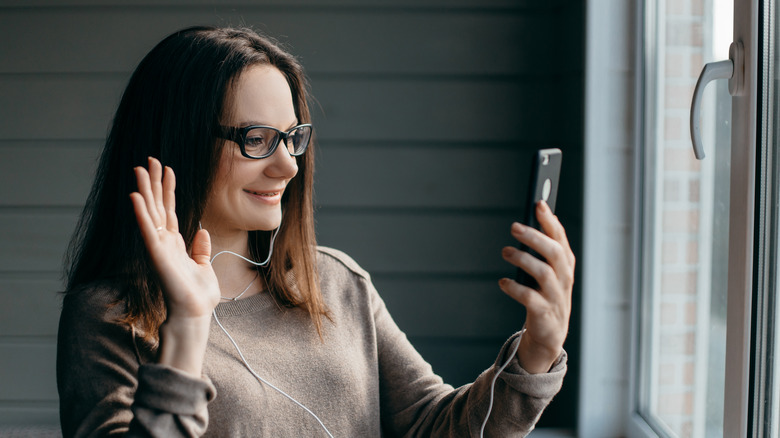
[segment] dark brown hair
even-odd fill
[[[252,65],[271,65],[283,73],[291,89],[296,116],[300,123],[311,123],[307,97],[307,83],[301,66],[294,57],[270,40],[248,29],[193,27],[173,33],[151,50],[135,70],[122,97],[99,162],[94,183],[67,252],[65,260],[68,292],[95,282],[107,283],[118,289],[127,306],[126,320],[142,329],[152,339],[167,316],[162,291],[136,223],[129,196],[136,188],[133,167],[146,165],[148,156],[157,158],[176,172],[176,210],[182,235],[187,245],[191,244],[207,201],[225,142],[217,139],[220,119],[231,110],[233,90],[240,74]],[[299,170],[286,189],[282,202],[284,217],[274,245],[273,257],[264,271],[270,292],[280,306],[304,308],[311,316],[318,333],[322,333],[322,316],[327,314],[320,292],[315,262],[316,252],[313,213],[313,186],[314,144],[310,144],[306,154],[297,158]],[[257,260],[264,260],[269,246],[270,232],[252,231],[249,235],[250,254]]]

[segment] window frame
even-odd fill
[[[754,255],[756,190],[757,70],[758,0],[734,0],[734,40],[742,43],[745,50],[743,82],[734,86],[742,92],[732,93],[732,139],[729,229],[729,255],[725,393],[723,437],[746,437],[751,430],[751,398],[755,389],[751,379],[751,356],[753,345],[751,333],[754,286]],[[654,111],[645,112],[647,95],[656,91],[657,85],[655,78],[644,73],[657,67],[656,24],[655,0],[643,0],[637,5],[636,72],[637,80],[635,106],[635,138],[638,152],[635,158],[635,177],[633,287],[631,337],[631,362],[627,430],[628,436],[647,438],[669,435],[656,424],[643,417],[641,405],[645,390],[642,381],[645,354],[643,347],[647,342],[648,306],[650,298],[642,293],[653,255],[648,256],[643,244],[651,231],[644,219],[644,211],[653,195],[645,185],[645,177],[653,170],[648,168],[647,151],[640,145],[655,144],[653,127],[656,115]]]

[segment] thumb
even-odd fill
[[[193,239],[192,246],[192,258],[198,265],[210,264],[211,248],[210,236],[207,230],[203,229],[197,231],[197,232]]]

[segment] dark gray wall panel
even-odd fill
[[[432,364],[434,371],[440,375],[446,382],[456,387],[472,382],[480,373],[492,365],[496,359],[499,350],[506,338],[470,340],[463,341],[458,339],[439,338],[409,337],[412,343],[426,360]]]
[[[80,207],[84,205],[91,186],[102,143],[95,141],[47,141],[10,141],[0,142],[0,202],[0,206],[65,206]]]
[[[527,161],[534,151],[532,147],[501,143],[463,144],[394,143],[388,144],[369,143],[360,145],[353,143],[325,142],[319,146],[316,179],[317,204],[322,207],[364,208],[369,207],[489,209],[510,209],[518,207],[525,198],[529,166]],[[41,206],[82,207],[90,188],[102,145],[99,140],[75,141],[0,141],[0,206]]]
[[[0,272],[34,272],[45,273],[60,272],[62,265],[62,257],[75,226],[77,218],[79,212],[75,209],[58,212],[47,212],[36,210],[12,209],[2,209],[0,213]]]
[[[10,277],[6,274],[0,274],[0,329],[1,336],[22,337],[30,336],[51,338],[56,337],[61,305],[61,297],[57,292],[62,290],[62,285],[58,273],[42,274]]]
[[[269,9],[283,7],[316,7],[320,8],[347,7],[353,7],[366,10],[385,9],[412,9],[422,10],[432,8],[454,9],[495,8],[513,11],[518,10],[548,10],[560,6],[561,0],[551,0],[544,2],[529,0],[428,0],[424,2],[417,0],[230,0],[229,5],[244,5],[261,6]],[[162,5],[171,6],[180,6],[191,8],[202,5],[211,6],[222,6],[227,2],[216,0],[115,0],[110,5],[142,7],[149,9]],[[63,6],[63,0],[3,0],[1,7]],[[106,7],[106,0],[69,0],[66,5],[72,7],[87,6]]]
[[[128,77],[116,75],[0,75],[0,117],[0,140],[103,140],[106,135],[123,88]]]
[[[473,141],[534,142],[539,143],[549,141],[549,133],[553,130],[554,116],[552,109],[556,103],[553,97],[554,83],[548,80],[529,82],[483,80],[437,80],[411,79],[403,81],[354,79],[354,80],[314,78],[312,82],[313,94],[321,106],[322,113],[315,107],[312,114],[322,140],[371,140],[394,141],[424,140],[434,142],[451,141],[456,142]]]
[[[55,373],[56,351],[54,340],[32,342],[0,341],[0,375],[14,377],[0,379],[0,401],[46,401],[57,400],[57,395]]]
[[[0,64],[0,73],[69,72],[130,72],[145,54],[161,39],[175,30],[193,25],[247,25],[277,37],[300,57],[310,74],[372,74],[387,75],[410,74],[463,75],[541,75],[553,73],[546,51],[552,48],[553,27],[550,16],[544,11],[537,13],[484,9],[467,12],[436,9],[408,10],[265,8],[261,6],[196,8],[157,8],[153,13],[147,8],[81,8],[38,10],[28,8],[4,10],[0,16],[0,40],[25,40],[26,44],[5,46],[3,56],[12,61]],[[32,46],[37,48],[33,53],[27,48]]]
[[[312,80],[315,98],[321,105],[321,111],[315,106],[313,113],[319,138],[324,141],[345,140],[376,141],[463,141],[546,142],[553,127],[554,117],[550,110],[556,102],[549,97],[554,88],[552,82],[518,83],[513,81],[459,80],[430,81],[419,79],[401,81],[385,79],[353,79],[323,78]],[[48,140],[55,139],[100,140],[105,136],[127,79],[121,75],[68,75],[60,76],[38,75],[0,75],[0,121],[0,140]]]
[[[44,436],[59,436],[50,434],[59,432],[58,412],[58,404],[56,400],[44,401],[37,401],[23,402],[16,401],[10,402],[4,402],[0,401],[0,423],[6,427],[0,427],[0,433],[8,431],[11,436],[37,437]],[[27,425],[33,425],[31,428]]]
[[[0,48],[0,308],[0,425],[56,421],[53,336],[55,331],[61,259],[90,186],[96,158],[131,70],[155,43],[175,29],[194,24],[252,25],[279,37],[304,63],[312,82],[314,120],[321,144],[317,178],[318,231],[321,243],[344,250],[370,271],[398,324],[446,380],[457,385],[470,381],[492,362],[503,341],[522,325],[522,307],[502,294],[495,282],[515,271],[500,258],[500,247],[512,243],[508,225],[522,215],[529,152],[537,147],[561,146],[565,155],[560,212],[576,247],[579,240],[582,118],[582,6],[578,3],[501,0],[235,0],[227,6],[215,0],[120,0],[109,5],[101,0],[5,0],[0,3],[0,40],[13,42]],[[567,399],[566,386],[548,411],[565,419],[556,426],[574,425],[571,404],[555,414],[555,404]],[[572,356],[568,388],[576,394],[576,347]]]
[[[320,210],[316,216],[320,243],[344,250],[371,272],[382,273],[490,274],[495,275],[507,272],[508,268],[500,257],[500,247],[513,243],[508,229],[514,217],[510,214],[481,214],[465,215],[452,212],[425,215],[399,211],[345,211],[337,210]],[[60,272],[61,259],[75,225],[79,213],[78,209],[64,209],[58,212],[41,212],[37,210],[8,209],[0,212],[0,265],[5,272]]]
[[[454,212],[428,215],[391,211],[337,211],[324,210],[317,213],[317,226],[320,243],[344,250],[371,273],[438,274],[479,274],[504,275],[511,270],[501,257],[500,252],[501,248],[512,241],[509,231],[513,217],[506,215],[462,215]]]
[[[485,278],[481,277],[457,276],[435,277],[425,276],[421,278],[405,276],[373,275],[373,282],[400,328],[410,337],[426,337],[468,339],[504,338],[521,329],[525,315],[523,307],[504,294],[498,287],[498,276]]]
[[[460,146],[399,143],[379,146],[369,144],[342,146],[337,143],[322,144],[318,151],[316,189],[317,205],[328,208],[341,207],[345,208],[388,207],[433,209],[437,208],[488,209],[506,209],[520,204],[526,195],[527,178],[526,159],[531,154],[516,147],[490,143]]]

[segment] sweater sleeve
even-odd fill
[[[157,364],[142,364],[133,330],[126,324],[119,322],[121,305],[112,305],[113,292],[103,289],[94,288],[68,293],[65,297],[59,325],[57,359],[57,380],[60,399],[60,418],[63,437],[113,436],[199,437],[205,432],[208,422],[207,403],[215,397],[215,390],[208,378],[197,379],[175,369]]]
[[[373,308],[377,333],[380,386],[380,398],[383,429],[389,436],[420,437],[477,437],[487,412],[490,399],[490,387],[496,371],[507,361],[516,344],[520,341],[521,333],[515,333],[502,347],[494,364],[484,372],[472,383],[456,389],[444,383],[413,347],[392,319],[379,295],[373,290]],[[566,368],[566,354],[562,353],[548,373],[531,375],[522,369],[516,356],[511,359],[508,365],[499,375],[495,385],[492,410],[484,433],[484,437],[523,437],[531,431],[544,409],[561,387]]]

